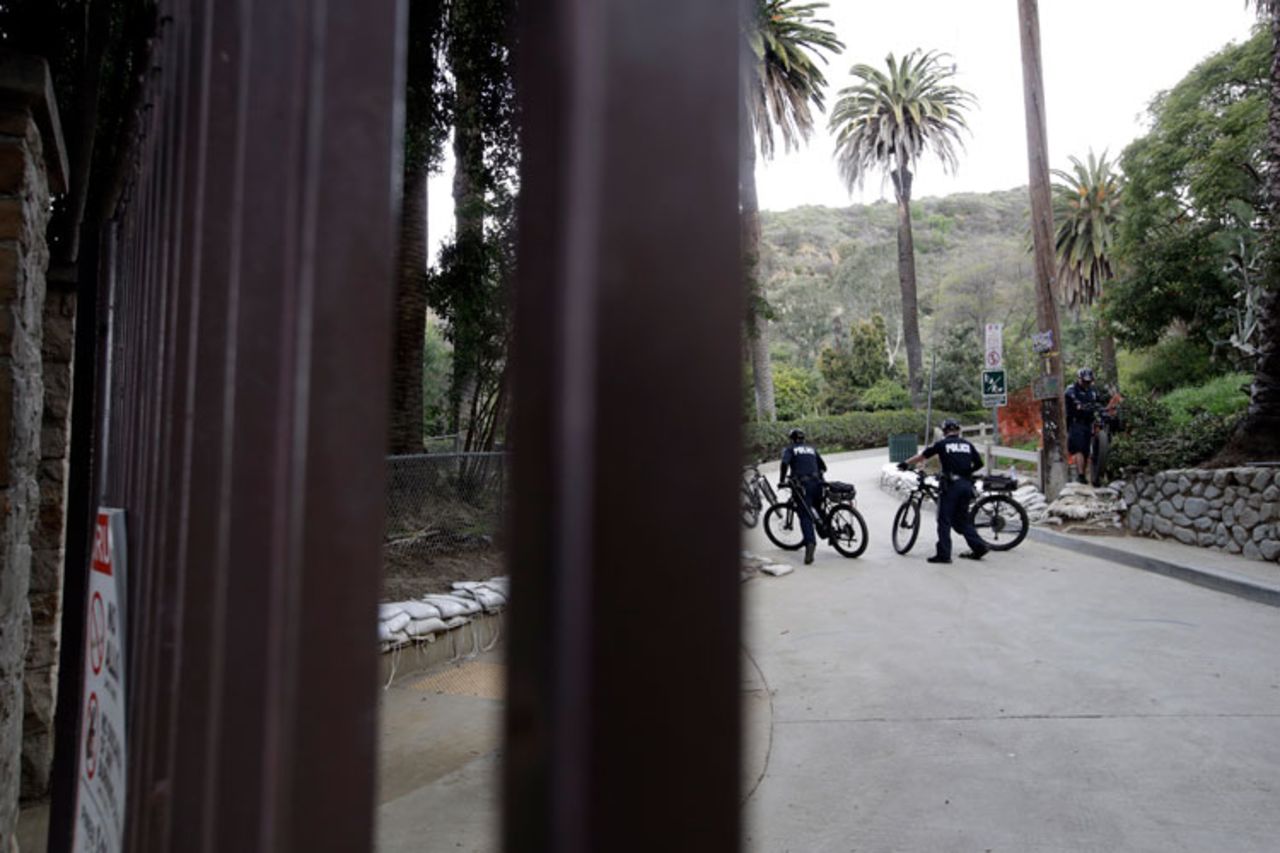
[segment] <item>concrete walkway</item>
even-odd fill
[[[759,530],[747,532],[743,548],[798,566],[784,579],[756,578],[744,585],[746,623],[743,696],[747,713],[745,789],[748,849],[760,851],[1214,851],[1275,851],[1280,821],[1280,610],[1036,540],[977,564],[928,565],[933,543],[932,515],[909,557],[894,555],[888,539],[895,499],[877,489],[884,450],[831,457],[831,477],[856,483],[872,541],[864,557],[847,561],[823,544],[813,567],[771,546]],[[488,654],[444,680],[405,679],[385,693],[379,851],[495,851],[501,700],[491,691],[502,661]]]

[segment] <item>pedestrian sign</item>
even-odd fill
[[[982,404],[984,408],[988,408],[1007,405],[1007,396],[1006,373],[1004,369],[982,370],[981,384],[982,388]]]

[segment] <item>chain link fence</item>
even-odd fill
[[[506,499],[509,456],[506,452],[466,453],[446,452],[387,457],[389,472],[384,550],[399,555],[427,555],[455,553],[494,546],[500,536]]]

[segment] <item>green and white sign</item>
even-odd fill
[[[1006,373],[1004,369],[991,369],[982,371],[981,383],[982,387],[982,404],[984,408],[988,408],[1007,405],[1008,400],[1007,395]]]

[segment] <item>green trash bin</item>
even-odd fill
[[[916,434],[900,434],[898,435],[890,435],[888,439],[889,447],[889,462],[894,463],[903,462],[916,454],[918,445]]]

